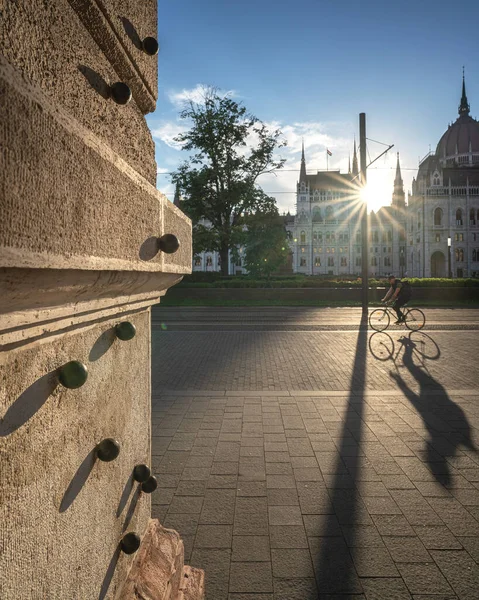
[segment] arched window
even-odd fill
[[[326,232],[326,242],[329,243],[330,243],[331,239],[331,235],[330,232]]]
[[[476,249],[473,249],[472,254],[472,261],[476,262],[477,260],[477,253]]]
[[[371,266],[377,266],[377,259],[374,255],[371,259]]]
[[[374,242],[378,243],[379,241],[379,235],[378,231],[374,231],[373,238]]]
[[[456,225],[458,226],[462,226],[463,224],[463,217],[462,208],[461,210],[460,208],[456,210]]]
[[[331,242],[334,243],[335,243],[336,239],[335,238],[335,234],[333,231],[331,234]]]
[[[306,241],[306,237],[304,229],[302,232],[301,230],[300,237],[300,243],[305,243]]]
[[[331,206],[327,206],[326,209],[326,217],[328,218],[332,218],[333,216],[333,208]]]
[[[313,221],[318,222],[318,221],[322,221],[321,212],[320,208],[318,207],[314,207],[313,212]]]
[[[305,190],[305,183],[303,182],[301,182],[301,186],[299,187],[301,187],[301,191],[304,192]]]
[[[438,207],[438,208],[435,209],[434,214],[434,225],[436,226],[440,226],[442,225],[442,221],[443,213],[442,209]]]
[[[475,212],[474,208],[471,208],[470,211],[470,223],[471,225],[475,225],[476,223]]]
[[[459,249],[459,262],[463,262],[464,260],[464,251],[463,249]]]

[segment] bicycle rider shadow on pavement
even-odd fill
[[[432,473],[438,482],[447,487],[451,484],[450,464],[447,459],[455,456],[460,445],[476,451],[471,435],[471,429],[464,411],[450,399],[444,387],[426,371],[414,362],[413,353],[416,345],[410,337],[403,337],[398,340],[404,346],[403,364],[419,385],[418,393],[414,392],[407,384],[399,373],[391,373],[392,378],[396,381],[401,390],[421,416],[430,437],[426,444],[427,450],[427,462]],[[437,392],[431,394],[431,390]]]

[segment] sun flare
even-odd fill
[[[383,206],[389,205],[391,201],[392,191],[391,181],[387,174],[379,173],[370,173],[366,187],[362,189],[360,194],[362,200],[367,202],[368,212],[374,211],[376,212]]]

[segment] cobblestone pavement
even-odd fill
[[[366,331],[221,331],[221,321],[213,308],[209,331],[153,331],[153,466],[160,484],[153,496],[153,515],[183,535],[188,563],[206,569],[207,600],[304,600],[324,598],[444,600],[455,598],[471,600],[479,596],[479,395],[477,360],[479,343],[477,332],[465,330],[377,334]]]

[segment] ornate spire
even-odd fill
[[[354,138],[354,146],[353,159],[353,163],[352,174],[355,176],[359,174],[358,164],[356,146],[356,141]]]
[[[304,140],[303,138],[302,145],[302,155],[301,159],[300,176],[299,180],[301,181],[305,181],[306,183],[306,165],[305,161],[304,144]]]
[[[465,87],[465,83],[464,66],[463,68],[463,74],[462,91],[462,95],[461,100],[458,111],[460,116],[467,115],[465,116],[469,115],[470,109],[470,105],[468,104]]]
[[[351,174],[351,158],[349,153],[348,162],[348,174]]]
[[[399,151],[397,154],[397,159],[396,174],[394,184],[394,189],[392,199],[392,206],[399,209],[405,210],[405,195],[399,159]]]
[[[174,200],[173,202],[178,208],[180,205],[181,200],[180,196],[180,192],[179,183],[177,182],[175,190]]]

